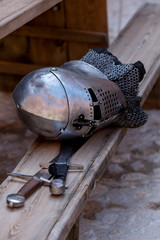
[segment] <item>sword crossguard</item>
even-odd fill
[[[63,162],[58,162],[44,163],[43,162],[39,164],[40,167],[46,169],[47,169],[52,165],[56,165],[54,166],[58,165],[62,165],[66,164],[67,165],[69,169],[67,170],[70,172],[79,171],[77,172],[81,171],[80,172],[84,170],[84,165],[78,164],[70,164]]]
[[[11,172],[8,172],[7,175],[13,177],[14,177],[28,181],[29,180],[35,177],[32,175],[28,175]]]

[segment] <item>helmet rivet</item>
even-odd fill
[[[55,68],[50,69],[53,71],[54,71],[58,70]]]

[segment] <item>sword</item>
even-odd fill
[[[26,199],[34,192],[43,184],[43,182],[41,178],[42,177],[48,180],[52,177],[50,173],[43,169],[42,169],[35,174],[36,175],[30,176],[32,175],[27,175],[12,173],[8,173],[9,176],[16,177],[26,180],[28,180],[28,182],[24,184],[20,190],[16,193],[12,194],[9,194],[6,199],[6,202],[9,207],[20,207],[24,206],[25,202]]]
[[[80,142],[75,142],[75,140],[74,139],[74,143],[70,141],[62,141],[61,147],[60,154],[48,163],[42,163],[39,165],[43,168],[34,175],[28,175],[13,173],[8,173],[9,176],[16,177],[23,179],[28,181],[18,192],[13,194],[9,194],[6,199],[6,202],[9,207],[20,207],[24,206],[25,202],[25,200],[43,184],[48,185],[50,189],[51,194],[58,195],[63,194],[66,188],[65,181],[67,174],[68,170],[72,170],[81,171],[83,170],[83,166],[78,164],[69,164],[69,159],[75,152],[77,150],[83,145],[84,141]],[[47,172],[45,168],[49,168]]]

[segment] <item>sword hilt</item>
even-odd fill
[[[17,173],[9,172],[11,173],[6,173],[10,176],[26,180],[29,180],[17,193],[11,194],[7,196],[6,201],[8,206],[11,207],[20,207],[24,206],[26,198],[28,197],[35,191],[44,183],[49,186],[51,194],[56,195],[60,195],[64,193],[67,187],[62,179],[57,179],[49,180],[45,178],[41,177],[40,178],[30,175],[26,175]]]
[[[18,194],[22,195],[26,198],[28,197],[42,185],[42,180],[38,178],[33,178],[27,182],[18,192]]]
[[[27,197],[28,197],[42,185],[42,180],[38,178],[33,177],[33,178],[28,181],[16,194],[11,194],[7,196],[6,201],[8,206],[11,207],[20,207],[24,206],[25,201]]]

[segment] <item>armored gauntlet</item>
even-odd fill
[[[121,113],[113,124],[123,127],[132,128],[138,127],[144,124],[147,120],[147,116],[142,109],[140,104],[141,98],[137,96],[139,84],[143,78],[145,71],[143,64],[139,61],[133,64],[122,64],[118,59],[105,49],[93,49],[88,52],[81,60],[86,62],[92,65],[98,69],[107,76],[107,78],[115,83],[119,86],[125,97],[126,101],[126,108],[121,109]]]

